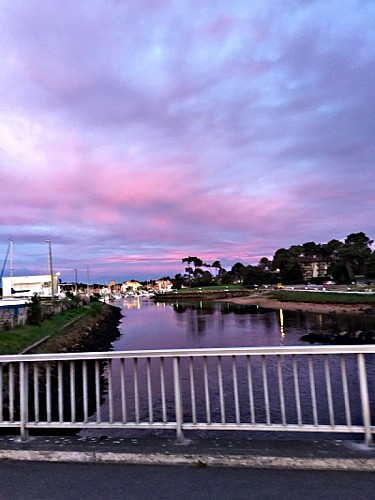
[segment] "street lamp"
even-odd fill
[[[275,268],[275,272],[278,274],[278,284],[276,286],[277,290],[278,289],[284,288],[283,287],[281,283],[281,270],[282,269],[278,268],[276,270]]]

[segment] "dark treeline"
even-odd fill
[[[371,247],[373,241],[363,232],[349,234],[343,242],[335,239],[323,244],[311,241],[298,245],[293,245],[289,248],[281,248],[276,251],[272,259],[263,257],[256,266],[238,262],[229,270],[223,268],[219,260],[210,263],[206,263],[198,257],[189,256],[182,259],[182,263],[186,265],[184,273],[177,274],[172,280],[177,288],[184,286],[198,287],[219,284],[241,284],[245,286],[250,286],[282,282],[286,284],[299,283],[321,283],[325,280],[333,280],[339,283],[351,283],[357,281],[369,281],[375,279],[375,253]]]

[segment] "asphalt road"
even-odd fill
[[[374,474],[370,472],[282,470],[268,470],[237,468],[194,467],[178,466],[157,466],[110,464],[55,463],[4,461],[0,463],[0,500],[76,500],[159,499],[167,500],[202,499],[237,499],[279,499],[298,500],[321,499],[359,500],[374,498]]]

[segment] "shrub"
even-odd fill
[[[30,325],[39,326],[42,321],[42,314],[41,301],[39,297],[35,294],[34,294],[29,305],[28,304],[27,313],[28,322]]]
[[[96,316],[101,312],[102,308],[102,303],[98,301],[99,302],[92,302],[90,305],[89,314],[93,315],[91,316]]]

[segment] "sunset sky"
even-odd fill
[[[228,270],[234,263],[255,264],[264,256],[271,257],[278,248],[311,241],[322,243],[360,231],[375,239],[375,1],[371,0],[4,0],[0,1],[0,269],[5,257],[9,238],[14,238],[14,275],[48,273],[48,237],[52,242],[54,270],[61,272],[62,281],[71,281],[77,268],[79,281],[85,281],[88,265],[91,281],[149,279],[184,272],[183,258],[191,254],[209,262],[219,260]]]

